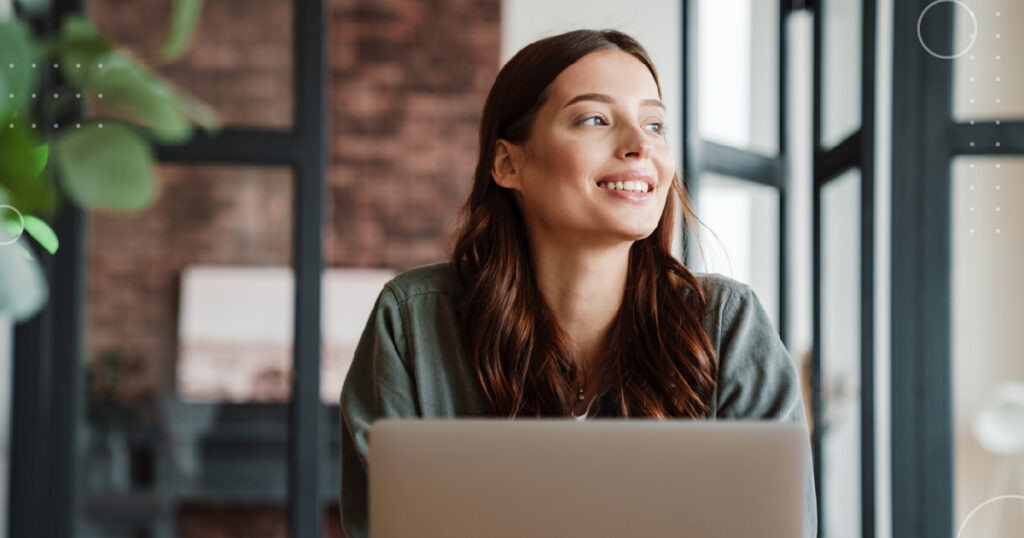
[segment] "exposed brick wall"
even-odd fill
[[[500,36],[499,1],[436,0],[432,1],[396,0],[378,2],[367,0],[335,0],[332,5],[332,155],[328,208],[329,235],[326,258],[331,265],[407,268],[441,259],[447,230],[467,192],[477,153],[477,126],[481,108],[498,66]]]
[[[328,111],[329,147],[324,250],[327,266],[406,268],[443,259],[448,229],[466,195],[475,161],[479,115],[488,87],[498,69],[500,37],[500,0],[331,0],[328,26],[330,42]],[[180,272],[189,264],[286,265],[291,263],[292,180],[288,169],[174,165],[158,167],[157,193],[152,207],[136,216],[94,211],[88,215],[86,343],[89,363],[96,364],[107,352],[116,354],[121,377],[111,392],[122,400],[145,401],[174,389]],[[156,71],[214,106],[228,126],[286,128],[292,124],[292,7],[286,0],[207,0],[192,50],[178,63],[156,67]],[[89,13],[101,31],[136,54],[156,49],[166,32],[172,0],[90,0]],[[178,528],[187,536],[255,536],[237,531],[267,513],[266,536],[285,536],[283,512],[254,507],[195,505],[179,511]],[[325,536],[339,535],[336,510],[324,522]]]
[[[442,259],[449,228],[468,190],[475,161],[479,115],[489,84],[498,70],[499,40],[499,0],[336,0],[330,4],[329,167],[324,252],[327,265],[341,267],[389,267],[401,270]],[[97,212],[90,214],[87,336],[90,362],[110,351],[122,357],[123,395],[142,398],[173,387],[178,276],[185,265],[195,263],[250,264],[288,264],[291,259],[291,213],[290,174],[275,173],[278,181],[258,181],[239,192],[240,181],[221,179],[232,175],[261,174],[253,169],[174,166],[159,168],[158,193],[153,207],[138,215],[126,216]],[[291,122],[291,4],[281,0],[207,1],[193,48],[180,62],[156,68],[159,72],[214,105],[228,125],[288,126]],[[139,55],[157,48],[164,34],[171,0],[92,0],[88,7],[99,29],[119,44]],[[272,200],[281,223],[264,214]]]
[[[293,16],[290,2],[281,0],[214,0],[206,2],[190,48],[177,62],[150,66],[168,80],[213,105],[225,123],[232,126],[286,128],[293,124],[292,55]],[[138,57],[147,58],[160,47],[166,35],[174,2],[170,0],[91,0],[88,4],[89,13],[100,32]]]

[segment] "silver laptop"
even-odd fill
[[[596,419],[579,422],[560,420],[449,419],[445,420],[379,420],[369,429],[369,538],[642,537],[735,538],[739,537],[790,538],[802,536],[807,431],[795,424],[772,422],[715,422]]]

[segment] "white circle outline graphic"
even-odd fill
[[[958,530],[956,537],[960,538],[963,531],[969,521],[974,514],[987,505],[997,501],[1009,499],[1014,499],[1024,501],[1024,495],[1001,495],[988,500],[982,503],[973,509],[964,520],[959,529]]]
[[[17,235],[8,241],[0,241],[0,246],[4,246],[12,244],[16,242],[21,236],[24,232],[25,228],[25,224],[23,215],[13,206],[0,204],[0,208],[7,208],[13,210],[18,216],[21,222],[21,229]]]
[[[935,0],[923,9],[919,17],[917,24],[917,36],[921,45],[928,53],[937,58],[944,59],[954,59],[964,54],[970,50],[976,42],[978,31],[978,25],[975,15],[968,5],[959,0]],[[961,6],[969,12],[974,26],[974,30],[970,44],[961,52],[953,55],[942,55],[937,53],[932,50],[925,44],[921,31],[921,26],[923,18],[927,11],[936,5],[943,3],[951,3]]]

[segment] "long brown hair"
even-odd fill
[[[527,140],[535,114],[547,98],[551,82],[567,67],[593,51],[618,47],[644,63],[658,84],[657,72],[645,49],[632,38],[618,31],[577,30],[537,41],[518,52],[499,72],[484,105],[480,129],[480,152],[471,193],[463,207],[452,251],[452,265],[467,292],[460,307],[465,346],[494,416],[569,416],[575,401],[574,387],[585,373],[571,355],[568,335],[558,324],[539,291],[532,266],[524,222],[511,192],[497,185],[490,176],[498,138],[517,144]],[[708,303],[696,277],[671,254],[676,198],[691,222],[696,221],[677,174],[655,232],[631,246],[624,299],[612,327],[600,374],[611,373],[617,411],[625,417],[706,417],[716,387],[717,369],[713,346],[700,323]]]

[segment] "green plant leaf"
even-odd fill
[[[37,147],[33,152],[33,158],[35,162],[34,172],[34,176],[38,178],[45,168],[48,161],[48,145],[44,144]]]
[[[59,68],[63,77],[72,84],[78,86],[85,86],[90,78],[95,76],[96,72],[102,70],[97,67],[97,59],[112,50],[111,44],[97,32],[92,23],[87,19],[79,15],[68,15],[62,21],[61,29],[55,40],[48,44],[48,55],[59,59]]]
[[[176,102],[178,110],[182,112],[188,118],[208,131],[216,132],[221,129],[221,121],[213,108],[197,98],[185,92],[178,91],[176,94]]]
[[[203,6],[203,0],[177,0],[172,16],[172,22],[167,39],[159,51],[159,55],[166,60],[173,60],[179,58],[187,49],[190,43]]]
[[[179,111],[177,98],[173,89],[161,80],[150,74],[141,65],[115,51],[97,57],[97,62],[105,64],[101,73],[90,81],[90,90],[97,94],[103,93],[103,102],[120,118],[149,128],[154,138],[161,142],[170,144],[183,142],[190,138],[193,130],[191,122]]]
[[[91,208],[95,207],[127,210],[144,208],[149,204],[152,194],[152,150],[148,143],[129,126],[112,121],[92,122],[84,123],[80,129],[62,131],[53,143],[53,157],[61,186],[70,199],[81,206]]]
[[[46,222],[32,215],[25,215],[25,231],[51,254],[55,254],[59,246],[59,242],[55,233]]]
[[[54,202],[54,191],[49,181],[39,181],[37,149],[40,145],[36,132],[17,120],[10,120],[15,127],[3,126],[0,130],[0,183],[8,194],[8,204],[16,207],[21,211],[27,213],[46,213],[51,209]]]
[[[35,167],[34,152],[38,144],[35,139],[35,133],[26,128],[21,122],[14,122],[15,128],[0,128],[0,180],[7,186],[16,188],[20,184],[34,178],[33,174]]]
[[[39,70],[31,67],[38,55],[38,50],[27,27],[20,22],[0,21],[0,119],[5,125],[12,118],[25,112],[31,99],[31,93],[37,84]]]

